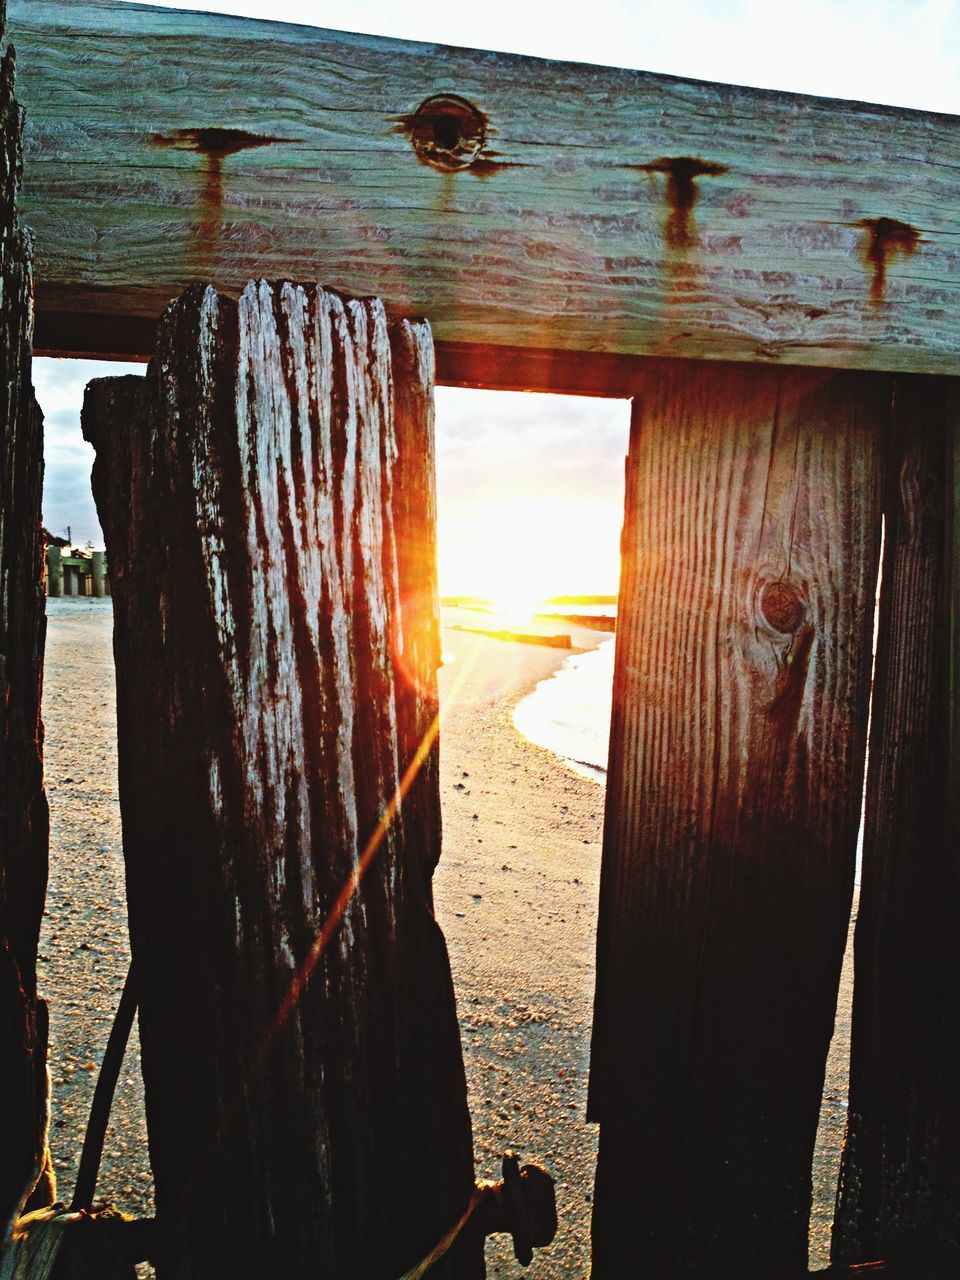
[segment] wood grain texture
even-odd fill
[[[625,1277],[638,1257],[650,1278],[756,1276],[760,1280],[805,1267],[813,1149],[851,900],[870,680],[870,636],[880,534],[880,434],[889,419],[890,380],[882,376],[657,363],[635,404],[630,445],[598,941],[598,964],[589,1112],[601,1126],[593,1232],[594,1280]]]
[[[43,555],[40,508],[43,468],[43,423],[31,387],[32,284],[30,239],[17,218],[16,199],[20,177],[22,113],[14,98],[14,57],[9,46],[0,55],[0,1249],[5,1227],[42,1176],[30,1207],[39,1207],[54,1199],[48,1149],[47,1010],[37,991],[37,948],[47,880],[48,815],[43,780],[40,698],[44,636]],[[0,0],[0,39],[6,13]]]
[[[234,290],[252,275],[321,280],[356,294],[374,293],[401,315],[427,314],[440,343],[480,345],[493,372],[520,350],[642,354],[960,373],[960,122],[953,117],[681,80],[642,73],[95,0],[15,0],[12,20],[23,63],[22,93],[29,111],[25,206],[38,234],[38,348],[91,353],[149,354],[150,328],[170,298],[194,278]],[[475,108],[485,139],[473,164],[436,167],[413,148],[417,107],[436,94],[459,95]]]
[[[444,940],[431,912],[430,880],[440,841],[435,722],[439,655],[433,530],[432,353],[428,326],[399,322],[391,340],[383,307],[308,287],[251,283],[235,304],[198,285],[168,310],[149,377],[100,380],[88,388],[83,427],[98,449],[93,485],[106,534],[115,604],[121,795],[133,954],[141,986],[141,1033],[148,1122],[167,1277],[324,1274],[393,1280],[425,1255],[461,1215],[473,1191],[472,1142],[455,1006]],[[482,1277],[482,1247],[438,1264],[437,1276]]]
[[[832,1252],[837,1263],[883,1257],[907,1266],[937,1254],[943,1276],[960,1272],[960,1016],[956,991],[960,962],[960,847],[950,829],[947,680],[951,592],[947,557],[952,431],[960,413],[960,398],[950,380],[899,378],[885,496],[886,536],[864,836],[862,884],[855,947],[856,975],[853,1012],[849,1112]]]
[[[949,596],[948,611],[948,633],[949,769],[948,773],[949,803],[952,839],[960,843],[960,421],[955,419],[948,430],[946,471],[947,481],[947,532],[946,579]]]

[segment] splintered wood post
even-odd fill
[[[598,968],[589,1114],[601,1127],[593,1231],[594,1280],[642,1273],[653,1280],[781,1275],[805,1270],[813,1149],[852,893],[869,694],[873,602],[880,542],[880,435],[889,415],[891,380],[883,375],[654,363],[635,402],[630,446],[598,942]]]
[[[38,1207],[54,1199],[47,1143],[47,1008],[37,993],[37,948],[46,887],[48,830],[47,804],[43,785],[40,710],[41,670],[45,630],[40,505],[42,481],[42,419],[31,388],[32,273],[29,243],[17,221],[15,201],[21,170],[21,111],[13,97],[14,53],[9,47],[0,57],[0,1083],[0,1235],[32,1190],[31,1207]],[[5,4],[0,0],[0,39],[4,32]]]
[[[951,585],[948,546],[953,429],[958,420],[960,393],[950,380],[898,378],[885,488],[886,532],[865,823],[862,882],[855,946],[856,976],[853,1013],[848,1123],[833,1241],[833,1261],[845,1264],[880,1257],[908,1264],[937,1256],[944,1275],[960,1273],[960,1006],[956,995],[960,964],[960,846],[950,828],[949,670]]]
[[[143,1069],[165,1277],[319,1274],[394,1280],[429,1252],[466,1210],[474,1185],[471,1132],[454,998],[444,939],[431,912],[431,876],[440,845],[435,676],[439,660],[433,512],[432,344],[426,323],[388,323],[378,301],[351,301],[315,286],[248,284],[236,304],[198,285],[168,309],[148,377],[95,381],[88,390],[82,422],[98,452],[92,481],[106,536],[115,608],[121,798],[133,956],[140,986]],[[439,1277],[481,1277],[483,1248],[474,1236],[430,1272]]]

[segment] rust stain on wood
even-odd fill
[[[862,229],[867,233],[862,248],[864,262],[872,269],[871,300],[874,304],[882,304],[885,300],[886,276],[890,259],[900,254],[907,256],[912,255],[922,240],[920,231],[912,225],[892,218],[880,217],[862,219],[849,225]]]
[[[444,173],[454,173],[464,170],[481,179],[487,178],[506,168],[526,166],[517,162],[502,161],[496,152],[486,146],[491,131],[488,115],[466,99],[454,94],[439,94],[428,98],[412,113],[386,118],[394,127],[391,132],[407,135],[421,164]]]
[[[667,178],[665,195],[668,208],[668,214],[664,224],[664,234],[667,245],[673,249],[684,249],[692,247],[698,242],[692,218],[692,212],[698,197],[697,179],[704,176],[720,176],[728,172],[729,166],[704,160],[700,157],[682,157],[661,157],[648,164],[622,166],[626,168],[650,174],[664,174]]]
[[[259,134],[240,129],[210,126],[175,130],[168,134],[153,134],[150,141],[157,146],[183,150],[192,150],[203,155],[212,161],[222,161],[223,157],[244,150],[278,143],[299,141],[295,139]]]
[[[214,250],[219,236],[223,202],[223,162],[226,157],[242,151],[274,144],[294,142],[298,139],[259,134],[240,129],[215,126],[176,129],[168,134],[157,133],[152,135],[150,141],[155,146],[179,150],[190,150],[202,156],[204,180],[200,195],[203,214],[195,232],[194,240],[196,251],[205,260]]]

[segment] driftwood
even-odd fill
[[[870,681],[870,636],[880,537],[881,435],[889,420],[891,379],[867,375],[656,364],[635,404],[627,475],[627,501],[599,923],[597,991],[589,1113],[601,1126],[593,1231],[595,1280],[620,1280],[639,1258],[649,1280],[770,1276],[805,1272],[813,1148],[851,901]]]
[[[93,485],[106,535],[114,594],[121,791],[132,949],[138,977],[146,1105],[166,1277],[320,1272],[366,1280],[393,1280],[424,1257],[462,1215],[474,1191],[471,1133],[454,999],[443,937],[431,913],[431,878],[440,842],[435,699],[439,654],[433,518],[432,349],[427,325],[400,321],[390,332],[380,303],[347,301],[318,287],[248,285],[237,304],[197,286],[167,311],[149,377],[102,380],[89,387],[82,422],[97,451]],[[481,1245],[464,1237],[432,1274],[466,1279],[483,1275]]]
[[[36,953],[46,885],[48,826],[46,797],[43,788],[40,695],[44,631],[43,568],[40,514],[42,474],[42,420],[31,389],[32,282],[30,241],[17,219],[15,203],[21,168],[21,112],[13,97],[14,59],[9,47],[0,60],[0,437],[0,1233],[35,1184],[34,1207],[52,1201],[52,1175],[46,1143],[48,1092],[46,1071],[47,1007],[37,994]],[[0,37],[4,27],[4,4],[0,1]]]
[[[676,79],[672,77],[99,0],[15,0],[11,18],[28,59],[22,90],[29,112],[27,210],[38,231],[38,349],[148,355],[157,318],[170,297],[198,277],[234,289],[254,274],[326,280],[355,293],[373,293],[403,314],[427,314],[439,343],[443,379],[487,385],[586,386],[621,395],[638,376],[635,356],[652,355],[960,373],[960,259],[955,212],[960,203],[960,121],[951,116]]]

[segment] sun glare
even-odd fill
[[[471,595],[492,600],[502,612],[529,616],[543,600],[555,595],[613,593],[617,589],[621,508],[602,503],[581,501],[564,495],[537,498],[492,500],[460,507],[455,513],[441,513],[439,532],[441,595]]]

